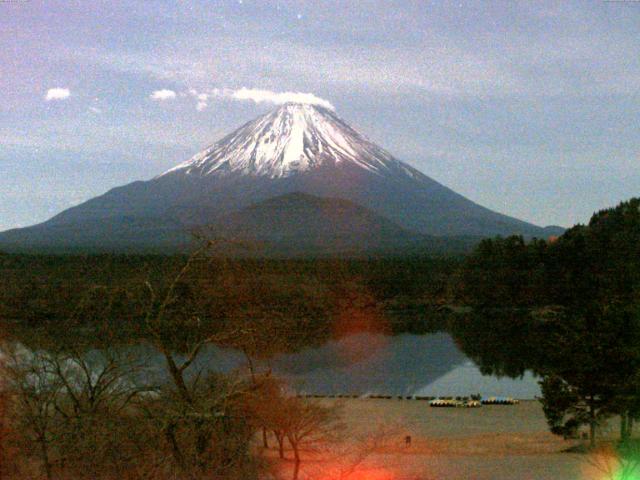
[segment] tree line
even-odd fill
[[[632,199],[617,206],[594,214],[587,225],[576,225],[557,238],[526,242],[521,236],[484,240],[458,271],[453,282],[455,301],[472,307],[472,311],[452,321],[452,329],[468,354],[488,373],[516,376],[529,369],[541,377],[542,403],[551,431],[567,437],[575,435],[581,425],[588,426],[591,445],[595,445],[598,425],[613,414],[621,416],[620,433],[623,444],[631,438],[634,420],[640,418],[640,199]]]

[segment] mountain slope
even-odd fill
[[[284,256],[351,255],[393,253],[439,252],[458,253],[470,250],[478,238],[453,238],[444,240],[438,237],[432,237],[405,230],[387,219],[347,200],[317,197],[297,192],[268,199],[226,216],[208,229],[214,234],[229,239],[237,239],[252,245],[259,253]]]
[[[478,243],[480,237],[433,237],[406,230],[367,209],[347,200],[313,196],[297,192],[274,197],[257,203],[218,219],[216,222],[197,226],[161,219],[145,219],[130,217],[111,217],[91,222],[83,222],[81,227],[68,224],[47,226],[44,235],[37,232],[44,227],[38,226],[5,232],[2,246],[9,251],[22,250],[19,246],[27,241],[31,248],[62,252],[85,251],[173,252],[186,249],[192,241],[192,233],[214,239],[224,239],[218,253],[236,256],[301,257],[334,255],[356,257],[364,255],[429,253],[434,254],[456,254],[468,252]]]
[[[292,193],[268,199],[225,217],[213,226],[213,230],[229,238],[253,239],[257,241],[283,244],[289,246],[316,248],[320,250],[345,250],[360,249],[367,250],[384,248],[386,244],[400,246],[416,243],[421,239],[421,235],[406,231],[384,218],[347,200],[317,197],[299,193]]]
[[[546,237],[548,232],[536,226],[492,211],[470,201],[395,158],[354,130],[331,111],[317,106],[298,104],[287,104],[248,123],[187,161],[148,181],[141,181],[113,189],[105,194],[63,212],[35,227],[0,233],[0,245],[27,246],[93,246],[110,243],[114,248],[179,245],[188,238],[184,231],[206,224],[219,225],[233,213],[269,199],[297,192],[319,197],[348,200],[382,217],[404,230],[427,235],[450,236],[487,236],[517,234]],[[284,237],[287,230],[301,234],[295,222],[280,225]]]

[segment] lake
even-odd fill
[[[541,393],[536,380],[530,373],[519,379],[500,378],[482,375],[477,367],[462,352],[448,333],[438,333],[423,335],[404,334],[395,336],[363,333],[328,342],[319,348],[308,348],[294,354],[283,355],[260,366],[273,369],[274,373],[287,379],[292,387],[301,393],[332,395],[343,394],[366,395],[378,394],[399,395],[447,396],[461,396],[479,393],[484,396],[510,396],[523,399],[532,399]],[[240,353],[211,347],[200,360],[200,366],[228,371],[242,366],[246,363]]]

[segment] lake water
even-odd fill
[[[500,378],[482,375],[476,365],[465,356],[448,333],[439,333],[424,335],[403,334],[396,336],[362,333],[328,342],[318,348],[308,348],[293,354],[281,355],[266,362],[256,362],[256,368],[262,370],[271,369],[276,376],[284,378],[296,392],[310,394],[335,395],[345,394],[363,396],[371,395],[466,396],[479,393],[483,396],[509,396],[522,399],[532,399],[541,394],[536,380],[530,373],[519,379]],[[217,371],[228,372],[239,369],[246,369],[246,358],[239,352],[215,347],[211,347],[203,351],[189,371]],[[136,353],[148,367],[143,374],[161,380],[166,374],[164,359],[149,347],[135,347]]]
[[[358,334],[336,341],[332,341],[318,348],[310,348],[294,354],[283,355],[269,362],[270,366],[277,375],[285,377],[298,392],[313,394],[350,394],[365,395],[370,394],[442,396],[460,396],[478,393],[484,396],[510,396],[523,399],[532,399],[541,393],[537,381],[530,373],[519,379],[500,378],[482,375],[477,367],[460,350],[450,335],[443,333],[425,335],[404,334],[392,337],[374,334]],[[217,369],[228,370],[244,365],[244,358],[236,352],[211,349],[202,360],[203,364],[215,365]]]

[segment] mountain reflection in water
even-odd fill
[[[276,375],[286,378],[294,389],[300,392],[325,395],[352,394],[362,395],[371,394],[441,396],[459,396],[479,393],[485,396],[498,395],[507,395],[519,398],[533,398],[540,393],[536,379],[528,372],[521,380],[482,375],[477,367],[458,348],[450,335],[446,333],[423,335],[404,334],[396,336],[364,333],[329,342],[319,348],[309,348],[293,354],[281,355],[267,363],[260,363],[258,368],[271,368]],[[211,347],[200,360],[201,366],[226,371],[241,367],[245,364],[244,357],[237,352]]]

